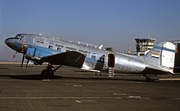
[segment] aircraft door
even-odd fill
[[[108,53],[107,56],[107,67],[110,68],[108,67],[113,67],[114,69],[115,65],[115,54],[113,53]]]
[[[105,55],[102,55],[97,62],[95,66],[95,70],[100,70],[104,67],[104,63]]]

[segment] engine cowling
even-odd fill
[[[25,57],[27,58],[25,59],[34,60],[39,60],[37,61],[41,60],[42,57],[48,56],[53,54],[53,52],[48,50],[49,49],[43,48],[28,48],[26,51]]]

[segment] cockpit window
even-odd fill
[[[20,41],[24,36],[21,35],[19,38]]]
[[[20,35],[16,35],[16,37],[14,38],[19,39]]]
[[[18,34],[18,36],[17,34],[15,38],[21,40],[24,36],[22,34]]]

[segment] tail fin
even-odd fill
[[[145,57],[145,62],[158,68],[162,68],[172,73],[173,73],[174,67],[175,55],[175,51],[176,47],[173,43],[169,42],[162,42],[153,47],[153,49],[146,54]]]

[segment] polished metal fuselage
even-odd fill
[[[30,48],[38,48],[48,53],[40,54],[39,55],[39,56],[33,58],[32,60],[37,60],[35,59],[41,60],[41,58],[45,56],[49,56],[55,54],[64,53],[70,51],[76,51],[86,56],[84,62],[84,63],[81,68],[86,70],[95,71],[101,71],[109,69],[108,62],[110,62],[108,59],[108,54],[113,54],[114,56],[114,67],[113,65],[114,70],[119,72],[126,73],[142,73],[145,69],[147,65],[146,63],[145,65],[144,57],[140,57],[131,55],[124,54],[116,52],[109,51],[102,49],[101,50],[98,46],[86,43],[78,42],[65,41],[58,38],[45,36],[36,34],[19,34],[15,36],[17,37],[5,39],[5,42],[9,47],[18,52],[23,53],[25,54],[27,49]]]

